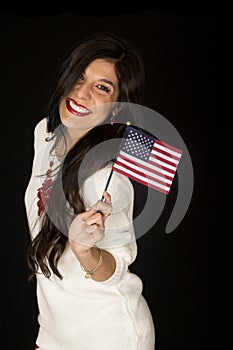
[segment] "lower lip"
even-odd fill
[[[74,110],[70,105],[69,100],[66,100],[66,107],[68,111],[72,114],[76,116],[83,117],[85,117],[91,114],[91,112],[89,112],[89,111],[85,113],[81,113],[77,111]]]

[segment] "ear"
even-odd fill
[[[110,124],[114,124],[115,120],[115,118],[117,115],[118,114],[119,114],[123,107],[123,105],[119,103],[113,108],[113,109],[111,113],[112,115],[110,122]]]
[[[122,110],[123,106],[123,105],[119,103],[116,107],[113,108],[112,113],[113,117],[114,117]]]

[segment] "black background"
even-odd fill
[[[194,189],[191,202],[183,221],[171,234],[166,234],[160,224],[138,240],[139,254],[132,268],[142,279],[144,286],[144,294],[150,306],[155,323],[157,340],[156,350],[185,350],[208,349],[213,339],[216,343],[215,320],[216,299],[215,271],[216,237],[215,230],[217,211],[215,207],[217,180],[214,170],[216,159],[212,140],[215,130],[219,89],[218,64],[223,57],[222,65],[228,61],[226,35],[232,19],[231,10],[210,6],[175,6],[173,1],[165,6],[159,1],[158,6],[126,5],[115,4],[115,10],[109,10],[110,3],[101,8],[96,5],[83,6],[79,9],[60,7],[42,9],[16,6],[11,8],[6,4],[0,15],[0,33],[1,55],[0,61],[1,91],[1,220],[2,224],[0,265],[1,269],[1,292],[0,349],[5,350],[32,350],[37,330],[37,312],[34,282],[27,282],[28,271],[25,259],[28,236],[24,204],[24,194],[30,175],[33,152],[33,130],[36,123],[43,117],[42,113],[51,91],[51,83],[57,66],[80,39],[97,30],[110,30],[125,37],[137,47],[144,58],[146,77],[145,105],[160,113],[172,123],[183,139],[190,153],[194,172]]]

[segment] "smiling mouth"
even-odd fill
[[[84,106],[79,104],[74,100],[70,98],[67,98],[66,101],[66,107],[69,112],[76,116],[83,117],[84,117],[91,114],[93,112]]]

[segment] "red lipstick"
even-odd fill
[[[69,112],[76,116],[83,117],[84,117],[91,114],[93,112],[84,106],[80,104],[79,104],[74,100],[70,98],[67,98],[66,101],[66,107]]]

